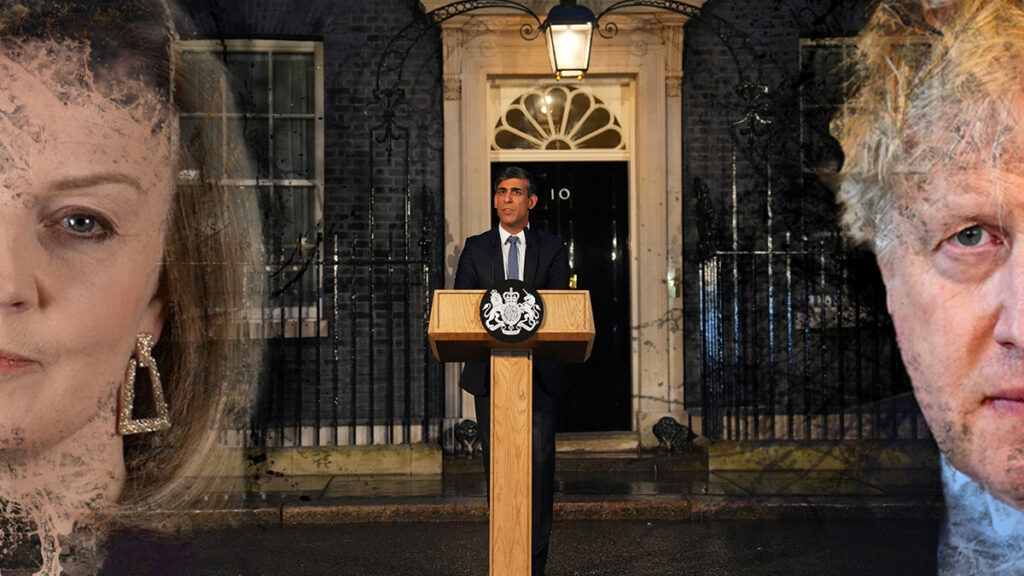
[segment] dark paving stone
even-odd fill
[[[602,454],[564,458],[555,478],[555,517],[559,520],[719,520],[728,519],[765,520],[823,518],[836,519],[882,518],[933,519],[941,512],[941,484],[932,470],[745,471],[693,470],[690,456],[626,455],[617,458]],[[232,523],[265,525],[268,521],[286,525],[310,524],[444,522],[473,521],[486,519],[486,485],[481,461],[463,458],[446,458],[444,474],[431,476],[398,475],[271,478],[245,497],[210,502],[201,524],[216,526]],[[223,509],[223,522],[217,523],[217,508]]]
[[[555,522],[547,576],[675,576],[683,574],[708,575],[910,575],[935,573],[936,522],[915,520],[834,521],[813,519],[797,521],[643,522]],[[198,532],[193,539],[201,574],[213,576],[312,575],[394,576],[482,576],[487,573],[487,526],[486,522],[258,528],[254,527]]]

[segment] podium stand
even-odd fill
[[[490,463],[490,539],[489,560],[491,576],[527,576],[531,573],[532,485],[532,365],[534,360],[579,363],[589,358],[595,334],[595,328],[588,290],[539,290],[544,310],[543,320],[534,336],[523,342],[511,344],[498,341],[488,334],[480,319],[480,306],[486,290],[437,290],[434,294],[428,332],[435,357],[444,362],[490,361],[491,386]]]

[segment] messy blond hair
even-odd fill
[[[175,118],[179,109],[204,112],[203,107],[220,101],[209,93],[223,86],[224,68],[215,58],[198,55],[199,65],[183,66],[175,47],[177,27],[187,22],[168,0],[30,0],[18,1],[0,0],[0,35],[13,42],[54,41],[80,47],[88,52],[89,79],[125,75],[148,96],[156,95],[157,114],[168,117],[153,134],[173,140],[179,151],[173,173],[177,175],[168,215],[159,293],[165,304],[165,323],[154,353],[161,376],[172,424],[168,430],[125,437],[126,484],[120,504],[134,508],[175,508],[207,491],[207,480],[241,470],[241,450],[234,459],[225,458],[218,439],[230,431],[241,437],[248,428],[261,362],[261,339],[248,337],[249,313],[262,311],[264,291],[261,220],[255,195],[219,184],[228,172],[242,172],[248,159],[238,126],[219,124],[220,117],[208,116],[209,127],[228,131],[224,139],[203,137],[206,126],[178,138]],[[121,92],[110,97],[115,105],[140,102],[138,95]]]
[[[838,194],[843,210],[841,225],[853,240],[870,245],[878,255],[884,253],[891,235],[891,216],[899,199],[895,194],[908,185],[907,175],[926,174],[935,169],[961,169],[998,166],[1020,156],[1021,123],[1016,110],[1024,110],[1024,5],[1018,0],[899,0],[882,2],[856,40],[854,92],[842,114],[832,121],[832,132],[842,146],[845,157]]]

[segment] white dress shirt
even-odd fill
[[[972,479],[952,466],[943,454],[941,461],[943,489],[946,503],[946,517],[940,531],[937,568],[939,576],[956,576],[968,574],[984,574],[988,576],[1018,576],[1024,573],[1024,513],[998,500]]]

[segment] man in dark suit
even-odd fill
[[[538,199],[531,175],[523,168],[509,167],[502,170],[494,180],[493,201],[500,223],[499,227],[467,239],[460,257],[454,285],[454,289],[487,289],[506,279],[520,279],[533,289],[568,289],[569,268],[566,248],[558,236],[529,227],[529,212],[536,204]],[[555,432],[557,424],[557,395],[566,388],[568,381],[564,364],[535,362],[533,374],[533,503],[532,547],[533,555],[533,575],[544,575],[552,524],[553,490],[555,455]],[[466,362],[459,385],[474,395],[476,412],[482,439],[485,466],[489,479],[490,431],[490,385],[489,362]]]

